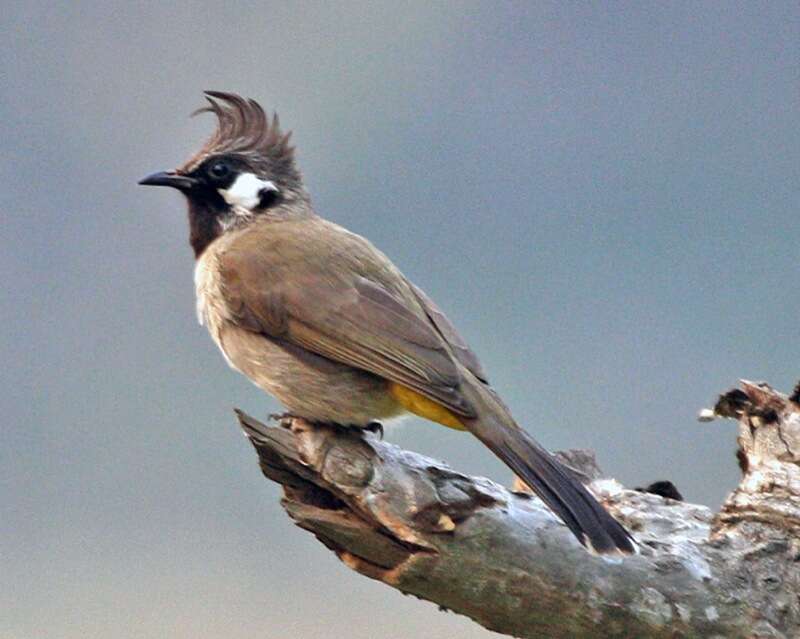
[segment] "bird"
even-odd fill
[[[480,361],[447,317],[424,291],[408,280],[389,258],[364,238],[316,214],[300,171],[290,133],[283,133],[277,113],[267,114],[257,101],[227,92],[205,91],[206,105],[193,114],[209,112],[216,116],[216,130],[199,151],[177,169],[150,174],[138,184],[173,187],[183,194],[188,204],[189,238],[195,257],[194,277],[199,321],[206,326],[228,364],[281,402],[290,415],[312,422],[362,428],[410,413],[475,436],[528,485],[591,553],[601,555],[630,555],[638,550],[630,533],[600,505],[578,479],[520,426],[489,381]]]

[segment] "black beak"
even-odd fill
[[[166,172],[162,171],[149,175],[138,182],[139,185],[167,186],[175,188],[182,191],[188,191],[194,188],[198,184],[196,179],[186,176],[180,175],[174,172]]]

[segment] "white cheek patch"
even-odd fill
[[[274,183],[268,180],[264,180],[252,173],[243,173],[237,177],[233,184],[227,189],[218,189],[219,193],[230,206],[235,207],[240,207],[249,210],[256,208],[261,201],[261,197],[264,191],[279,191]]]

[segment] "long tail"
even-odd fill
[[[632,554],[637,552],[636,545],[628,531],[607,512],[569,471],[516,424],[507,408],[492,390],[464,371],[471,379],[461,387],[478,411],[478,418],[471,420],[462,420],[469,430],[488,447],[527,484],[566,525],[582,545],[599,554]]]

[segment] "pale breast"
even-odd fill
[[[238,369],[234,362],[230,359],[223,346],[221,338],[221,329],[228,318],[228,314],[223,293],[223,280],[220,274],[219,255],[212,244],[201,256],[196,262],[194,276],[196,296],[196,310],[199,323],[205,326],[220,349],[231,367]]]
[[[230,366],[246,376],[259,387],[276,397],[293,414],[317,421],[364,425],[373,420],[397,416],[402,409],[388,392],[386,380],[367,372],[311,353],[299,346],[273,340],[267,336],[241,327],[227,306],[225,292],[225,281],[222,276],[220,256],[226,244],[218,241],[207,249],[197,261],[194,273],[198,321],[206,327]]]

